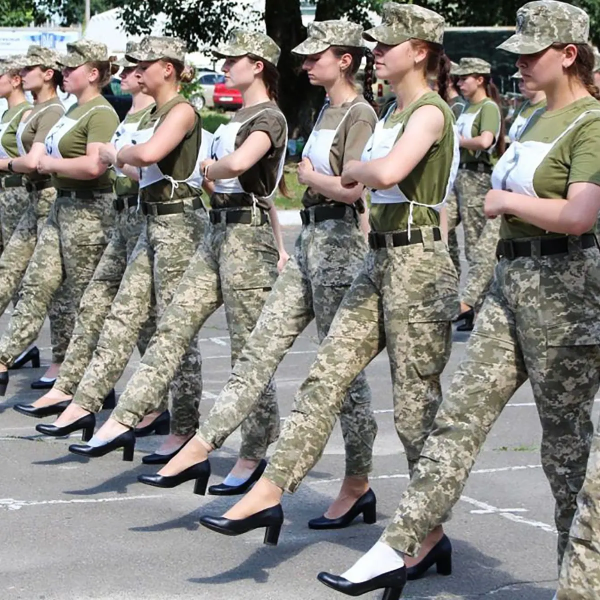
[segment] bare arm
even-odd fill
[[[478,136],[471,139],[467,139],[461,136],[460,143],[460,147],[468,150],[475,151],[484,151],[489,149],[493,145],[495,137],[493,132],[488,131],[484,131]]]
[[[12,167],[14,172],[19,173],[30,173],[36,171],[40,160],[46,153],[45,148],[45,143],[38,142],[33,144],[29,152],[25,155],[12,160]],[[0,170],[8,170],[8,160],[4,161],[0,161]]]
[[[104,144],[95,142],[87,144],[86,155],[75,158],[56,158],[45,155],[41,156],[38,163],[38,171],[42,173],[55,173],[62,176],[80,180],[89,180],[99,178],[107,169],[107,165],[101,162],[99,156],[100,150]]]
[[[289,256],[285,248],[281,227],[276,207],[272,205],[269,210],[270,221],[280,258],[277,265],[278,271],[281,272],[289,259]]]
[[[350,188],[343,186],[341,182],[341,176],[329,176],[312,170],[303,178],[304,182],[299,178],[300,182],[309,186],[315,191],[329,199],[346,204],[353,205],[361,196],[365,186],[359,184]]]

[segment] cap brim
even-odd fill
[[[76,68],[86,63],[88,61],[82,60],[78,60],[74,58],[65,56],[58,59],[57,63],[59,67]]]
[[[535,54],[548,48],[553,44],[541,41],[533,37],[517,33],[512,36],[496,48],[515,54],[524,55]]]
[[[457,69],[451,72],[451,76],[458,76],[460,77],[472,75],[491,75],[491,69],[484,70],[462,69]]]
[[[293,54],[301,56],[307,56],[320,54],[330,48],[331,44],[327,42],[308,38],[303,42],[293,49],[291,51]]]
[[[131,63],[137,64],[139,62],[154,62],[159,60],[164,57],[157,55],[153,53],[144,54],[138,53],[132,54],[126,54],[124,57],[125,60]]]
[[[136,67],[138,63],[129,61],[124,57],[114,62],[115,65],[123,68],[127,68]]]
[[[398,45],[412,38],[410,36],[394,33],[385,25],[380,25],[363,32],[363,39],[372,42],[382,43],[388,45]]]
[[[224,45],[215,50],[213,50],[213,54],[218,58],[241,57],[245,56],[249,54],[248,52],[242,49],[229,45]]]

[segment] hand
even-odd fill
[[[123,151],[131,147],[131,145],[125,145],[116,154],[114,162],[112,164],[116,165],[118,169],[119,168],[122,169],[126,163],[126,161],[123,161],[121,157]]]
[[[464,142],[465,144],[466,138],[464,136],[460,135],[459,136],[459,147],[464,147]]]
[[[485,214],[488,219],[493,219],[503,214],[507,211],[507,203],[508,195],[512,193],[502,190],[491,190],[486,194],[484,209]]]
[[[303,185],[310,185],[310,177],[313,172],[314,174],[314,167],[310,159],[305,157],[298,165],[297,170],[297,174],[299,183]]]
[[[282,250],[279,254],[279,259],[277,265],[278,272],[280,273],[282,272],[290,257],[289,257],[288,253],[284,250]]]
[[[37,171],[41,174],[50,174],[54,173],[54,167],[53,167],[55,159],[52,157],[45,155],[40,158],[38,162]]]
[[[109,143],[105,143],[99,150],[99,159],[102,164],[109,166],[114,165],[117,161],[117,153],[115,147]]]
[[[206,169],[211,165],[213,165],[216,161],[212,159],[205,159],[205,160],[201,162],[200,167],[201,173],[204,174],[206,181],[214,181],[214,179],[207,178],[205,174],[206,173]]]
[[[352,188],[359,184],[355,175],[357,167],[361,165],[361,162],[356,160],[350,160],[344,167],[341,177],[341,185],[346,188]]]

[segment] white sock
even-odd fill
[[[23,352],[16,358],[14,362],[17,362],[26,355],[29,351],[29,349],[28,349]]]
[[[105,445],[111,441],[113,440],[106,440],[99,438],[95,435],[87,442],[88,447],[89,446],[94,447],[100,447]]]
[[[246,477],[241,477],[233,476],[231,473],[227,475],[223,482],[224,485],[233,486],[239,486],[245,483],[249,479],[253,472],[249,472],[251,473]]]
[[[53,383],[56,381],[56,377],[53,378],[41,377],[40,380],[41,381],[45,383]]]
[[[400,554],[395,550],[383,542],[378,542],[365,554],[347,571],[340,576],[353,583],[361,583],[367,581],[385,573],[398,569],[404,566],[404,562]]]

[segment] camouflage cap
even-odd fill
[[[389,2],[383,5],[382,16],[382,24],[366,31],[362,36],[368,41],[380,42],[387,45],[397,45],[410,39],[417,39],[438,44],[443,44],[444,26],[445,22],[443,17],[434,11],[412,4],[399,4],[395,2]]]
[[[362,35],[364,30],[360,25],[350,22],[338,20],[328,20],[330,21],[314,22],[308,25],[308,36],[306,40],[292,50],[294,54],[305,56],[319,54],[325,51],[332,46],[341,46],[365,48]]]
[[[271,63],[276,66],[281,54],[281,50],[274,40],[265,34],[253,31],[241,29],[234,29],[230,34],[225,44],[221,46],[213,52],[218,58],[241,57],[250,54],[257,56]]]
[[[0,60],[0,75],[11,73],[16,73],[18,74],[25,65],[24,62],[24,56],[20,55],[13,56]]]
[[[22,58],[23,67],[33,67],[37,66],[50,68],[53,69],[59,69],[58,61],[59,59],[59,54],[54,50],[47,47],[36,45],[30,45],[26,56]]]
[[[470,57],[461,59],[457,69],[452,71],[452,75],[463,76],[478,74],[484,75],[487,74],[491,74],[491,65],[482,59]]]
[[[126,57],[131,54],[137,51],[139,47],[138,43],[128,41],[126,45],[125,55],[114,63],[116,65],[123,68],[129,68],[136,67],[136,63],[128,60]]]
[[[450,75],[456,75],[456,71],[459,67],[458,63],[451,61],[450,64]]]
[[[177,37],[145,36],[132,52],[127,50],[125,54],[125,59],[133,63],[144,62],[152,62],[164,59],[171,59],[184,64],[187,50],[185,41]]]
[[[526,4],[517,11],[516,33],[497,48],[513,53],[523,55],[534,54],[546,49],[555,43],[587,43],[589,36],[589,17],[585,11],[573,5],[553,0],[537,0]]]
[[[67,54],[58,57],[57,64],[62,67],[75,68],[92,61],[108,61],[109,57],[107,47],[105,44],[91,40],[82,39],[75,42],[67,44]]]

